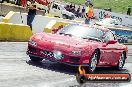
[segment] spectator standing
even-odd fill
[[[74,3],[74,6],[72,8],[72,12],[75,13],[76,11],[76,7]]]
[[[27,17],[27,25],[29,25],[32,31],[32,23],[36,14],[36,12],[37,8],[36,10],[35,0],[30,0],[29,7],[29,9]]]
[[[91,0],[85,0],[85,4],[90,4],[91,2]]]
[[[80,5],[79,8],[77,10],[76,14],[79,19],[80,15]]]
[[[110,18],[110,15],[109,17],[108,13],[104,15],[104,18]]]
[[[127,15],[131,15],[131,6],[129,5],[127,9]]]
[[[53,3],[49,2],[48,3],[48,10],[47,11],[49,15],[51,4]]]
[[[70,8],[74,7],[72,6],[74,5],[70,4]]]
[[[73,13],[75,13],[76,10],[75,10],[74,6],[72,6],[71,11]]]
[[[65,5],[67,6],[65,7],[67,11],[70,11],[70,6],[69,5]]]
[[[72,12],[72,9],[73,5],[71,3],[69,11]]]
[[[73,7],[75,9],[76,8],[75,3]]]
[[[85,13],[85,8],[83,6],[82,11],[82,15],[81,13],[82,19],[84,17]]]
[[[93,7],[92,3],[90,3],[88,4],[90,5],[86,4],[85,12],[85,16],[86,20],[85,18],[85,24],[90,24],[90,20],[93,18],[93,11],[92,7]]]

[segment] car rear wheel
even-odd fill
[[[31,61],[36,62],[40,62],[44,59],[38,57],[30,56],[29,56],[31,60]]]
[[[122,53],[119,58],[118,63],[116,67],[117,70],[122,70],[123,67],[125,62],[125,55],[126,54]]]
[[[89,65],[88,69],[89,73],[93,73],[96,69],[98,60],[97,61],[98,57],[98,51],[95,51],[91,57],[89,61]]]
[[[68,19],[67,15],[64,14],[62,15],[63,19]]]

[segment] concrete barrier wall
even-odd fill
[[[29,39],[32,35],[32,33],[29,26],[20,24],[16,24],[6,23],[0,23],[0,41],[28,41]]]
[[[33,30],[32,28],[33,33],[36,33],[43,32],[43,30],[46,25],[50,20],[45,18],[44,16],[36,15],[32,24]],[[18,24],[22,24],[27,25],[27,14],[26,13],[22,13],[18,12],[16,13],[9,19],[9,23]]]
[[[34,19],[32,24],[33,30],[32,29],[33,33],[36,33],[43,32],[45,27],[51,20],[62,21],[70,23],[80,23],[80,21],[77,21],[65,19],[52,17],[37,15],[36,15]],[[16,12],[9,20],[9,23],[18,24],[25,24],[26,26],[27,22],[27,14],[25,13]]]

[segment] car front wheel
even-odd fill
[[[125,55],[126,54],[122,53],[119,58],[118,63],[116,67],[116,69],[121,70],[122,70],[123,67],[125,62]]]
[[[31,60],[31,61],[36,62],[40,62],[44,59],[38,57],[30,56],[29,56]]]
[[[95,51],[91,57],[89,61],[89,65],[88,69],[89,73],[93,73],[96,69],[97,63],[98,59],[97,61],[98,57],[98,51]]]

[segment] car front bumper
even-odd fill
[[[27,55],[35,57],[38,57],[43,59],[48,60],[52,62],[55,62],[68,65],[73,66],[81,66],[79,65],[84,66],[88,66],[88,64],[74,64],[66,62],[64,62],[53,60],[46,58],[34,55],[30,54],[27,52]]]
[[[31,48],[30,50],[28,46],[27,55],[36,57],[37,59],[37,57],[48,60],[54,62],[64,63],[65,64],[75,66],[83,65],[84,66],[88,66],[88,63],[84,64],[86,63],[83,63],[83,58],[75,57],[70,56],[68,55],[64,55],[64,58],[62,59],[56,59],[53,57],[46,56],[42,54],[41,53],[42,50],[37,48],[32,47],[34,48],[31,50]],[[34,51],[35,48],[36,51]],[[85,59],[85,58],[84,57],[84,59]]]

